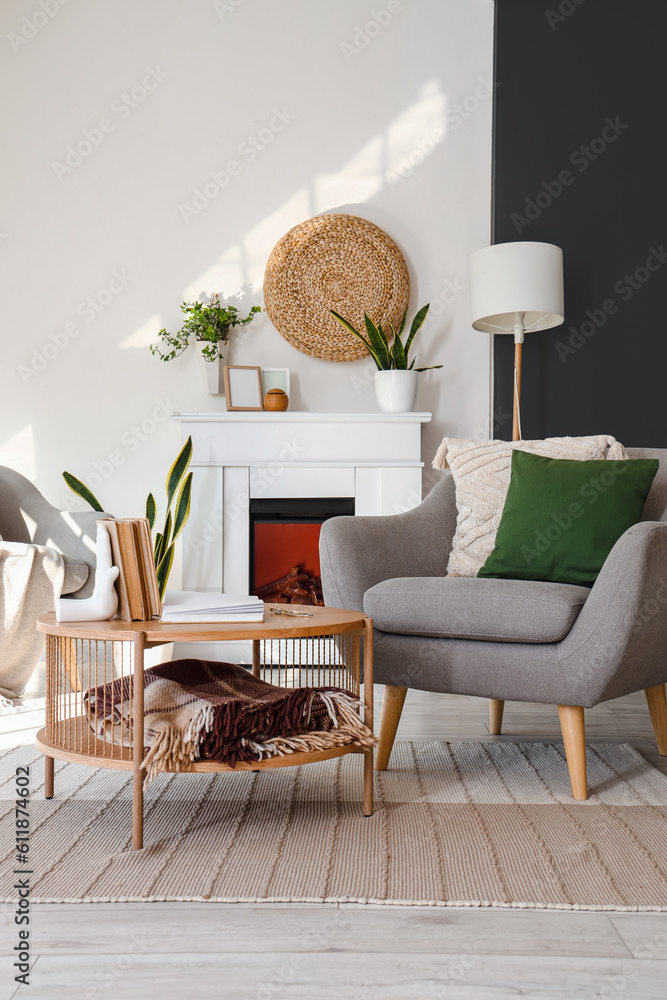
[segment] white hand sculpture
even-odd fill
[[[109,533],[103,523],[97,526],[95,587],[93,594],[88,598],[79,600],[62,598],[56,600],[56,617],[58,622],[100,621],[112,618],[118,607],[118,597],[114,583],[119,574],[119,568],[113,565]]]

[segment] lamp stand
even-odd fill
[[[512,441],[518,441],[522,439],[520,416],[521,383],[522,367],[522,352],[525,329],[524,324],[525,314],[517,313],[514,329],[515,350],[514,355],[513,388],[513,422]],[[505,700],[489,699],[489,729],[491,735],[500,735],[502,730],[502,724]]]
[[[525,313],[515,313],[515,324],[513,329],[515,349],[514,356],[513,389],[513,422],[512,441],[522,440],[522,435],[520,415],[521,384],[522,368],[522,352],[525,330]]]
[[[523,342],[515,343],[514,358],[513,397],[513,425],[512,440],[517,441],[521,439],[520,413],[521,386],[522,366],[522,352]]]

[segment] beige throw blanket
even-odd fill
[[[44,646],[44,636],[36,630],[36,618],[53,610],[62,590],[65,574],[64,560],[60,554],[47,547],[26,543],[0,541],[0,622],[2,626],[0,634],[0,695],[6,698],[16,698],[21,695],[36,666]]]
[[[365,747],[375,746],[377,740],[358,716],[359,700],[346,690],[330,687],[287,688],[271,685],[236,664],[181,658],[144,671],[144,747],[147,751],[142,764],[150,781],[162,770],[178,770],[199,759],[215,760],[230,765],[256,762],[272,756],[331,749],[353,743]],[[131,677],[122,677],[85,692],[84,706],[91,728],[101,740],[129,747],[133,745],[131,712],[132,700]]]

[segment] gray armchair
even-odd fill
[[[364,611],[375,620],[375,680],[385,686],[376,769],[387,768],[407,688],[490,698],[491,733],[500,733],[504,700],[557,704],[574,798],[587,799],[584,709],[644,688],[660,753],[667,756],[667,656],[667,450],[627,449],[630,458],[658,458],[661,464],[646,503],[642,521],[629,529],[613,547],[593,588],[528,581],[445,577],[456,520],[455,488],[449,472],[416,509],[395,516],[334,518],[323,524],[320,546],[324,598],[326,605]]]

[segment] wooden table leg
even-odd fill
[[[143,632],[136,632],[134,636],[133,649],[133,838],[133,851],[143,848],[143,790],[144,772],[141,766],[144,755],[144,660],[145,636]]]
[[[49,799],[53,798],[54,792],[54,758],[45,754],[44,759],[44,784],[45,798]]]
[[[256,639],[252,639],[252,672],[254,677],[259,678],[260,676],[260,640]]]
[[[373,674],[373,619],[367,618],[364,624],[364,723],[373,732],[373,701],[374,697]],[[364,816],[371,816],[373,812],[373,763],[374,751],[372,747],[364,752],[364,805],[363,810]]]

